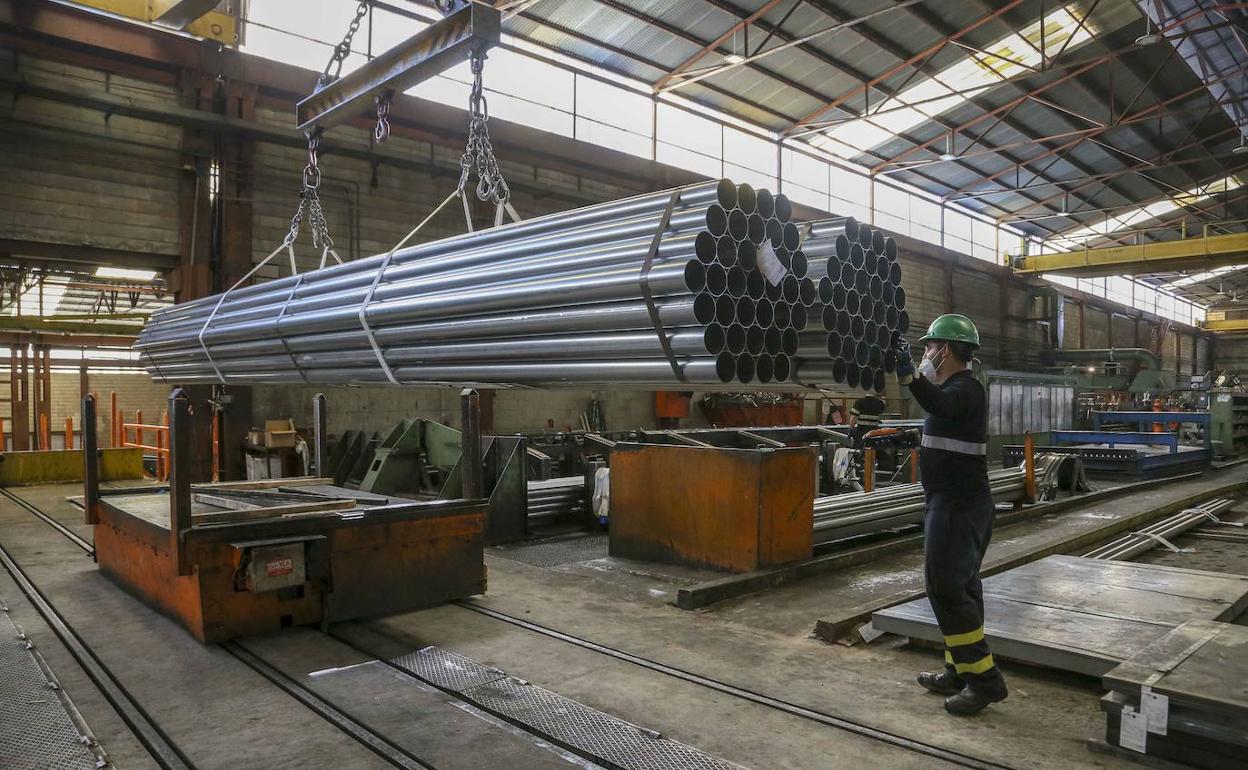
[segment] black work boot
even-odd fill
[[[964,687],[964,682],[957,674],[946,668],[938,673],[928,672],[923,672],[919,674],[917,679],[919,684],[930,692],[946,696],[958,694]]]
[[[965,687],[959,692],[945,699],[944,703],[946,711],[953,715],[962,716],[974,715],[993,703],[1005,700],[1008,693],[1003,683],[998,691],[987,691],[980,689],[974,689],[969,686]]]

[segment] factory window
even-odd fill
[[[577,76],[576,81],[576,135],[577,139],[649,159],[652,155],[653,122],[655,102],[647,96],[637,92],[603,83],[592,78]]]
[[[785,181],[786,187],[790,184],[799,185],[813,191],[827,195],[829,187],[829,164],[825,162],[785,147],[782,151],[782,175]],[[826,207],[826,199],[822,207]]]
[[[972,217],[972,250],[971,255],[976,258],[991,262],[997,262],[997,229],[994,224]]]
[[[944,218],[944,247],[951,250],[966,254],[970,254],[972,250],[972,219],[969,215],[959,212],[947,207]]]
[[[909,204],[910,195],[892,186],[876,181],[874,185],[874,202],[875,216],[874,223],[885,230],[909,236],[910,211]]]
[[[910,233],[912,237],[937,245],[941,245],[941,208],[939,204],[916,195],[911,197],[910,203],[911,229]]]
[[[870,181],[866,175],[852,171],[837,164],[829,164],[829,187],[831,198],[831,208],[834,213],[842,215],[850,215],[865,223],[871,222],[871,212],[868,205],[870,198]]]
[[[723,148],[722,124],[669,104],[659,103],[657,107],[657,133],[659,142],[693,151],[702,155],[718,159],[722,158]]]

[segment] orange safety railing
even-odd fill
[[[161,481],[167,480],[169,467],[168,416],[164,415],[163,424],[146,424],[142,422],[142,410],[136,410],[134,423],[127,423],[122,419],[118,421],[121,437],[121,446],[153,451],[156,457],[156,480]],[[149,432],[154,434],[154,444],[144,444],[145,436]],[[122,417],[122,413],[117,411],[118,418]],[[131,439],[132,431],[135,438]]]

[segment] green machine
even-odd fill
[[[325,468],[319,475],[333,478],[336,484],[374,494],[417,499],[455,499],[463,496],[463,434],[458,430],[431,420],[404,418],[384,433],[370,436],[360,431],[344,431],[327,450]],[[491,544],[523,538],[527,530],[527,483],[525,470],[526,442],[522,436],[481,436],[484,491],[488,491],[489,505],[486,528],[486,543]]]

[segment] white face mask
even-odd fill
[[[934,381],[937,377],[937,372],[944,361],[947,347],[942,348],[940,353],[936,354],[940,356],[940,362],[938,363],[933,361],[933,357],[929,357],[925,356],[921,361],[918,368],[919,373],[926,379]]]

